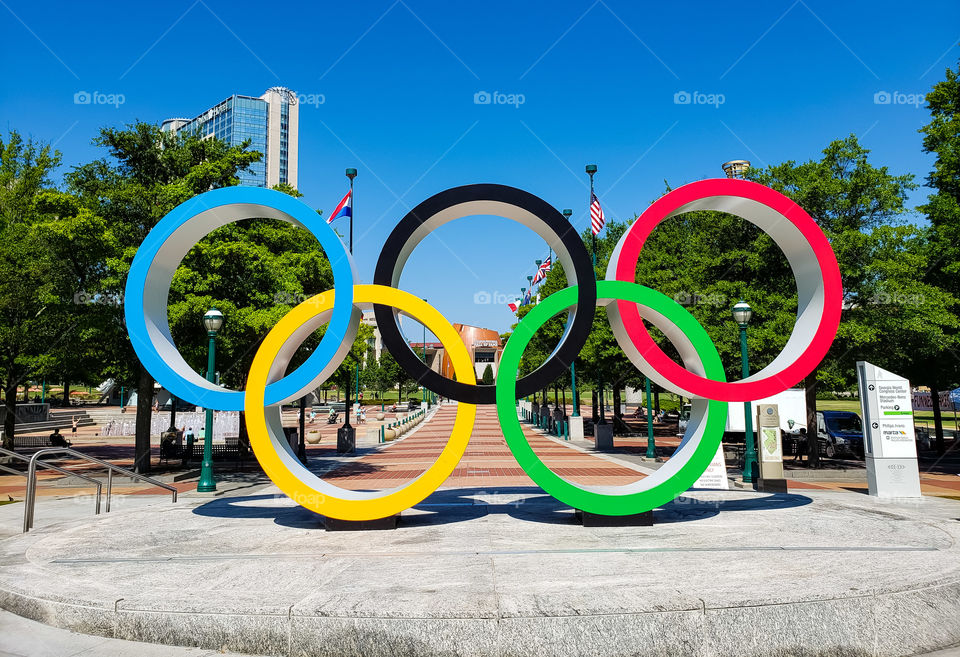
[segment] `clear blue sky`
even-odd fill
[[[323,104],[301,106],[299,184],[308,204],[330,211],[346,190],[345,167],[357,166],[356,253],[362,278],[369,283],[381,245],[396,221],[421,200],[448,187],[475,182],[496,182],[525,188],[560,208],[571,207],[578,226],[587,226],[586,163],[598,164],[597,189],[608,217],[626,219],[643,210],[665,187],[721,174],[720,163],[741,157],[759,165],[814,158],[829,141],[855,132],[873,152],[874,162],[922,178],[931,167],[916,130],[927,121],[927,111],[910,103],[909,94],[923,95],[960,56],[960,4],[954,2],[839,2],[641,3],[637,2],[467,3],[401,1],[315,4],[178,1],[159,3],[46,3],[0,0],[3,127],[55,143],[68,167],[100,156],[90,142],[99,126],[195,115],[233,93],[257,95],[275,84],[324,97]],[[480,216],[452,223],[426,239],[412,256],[400,286],[429,300],[451,320],[506,330],[514,319],[505,305],[475,304],[476,293],[515,294],[546,249],[539,237],[505,220]],[[81,91],[124,95],[120,105],[74,105],[74,94]],[[523,94],[521,105],[474,104],[475,93]],[[679,92],[702,94],[689,104],[674,103]],[[874,102],[877,92],[899,93],[888,105]],[[927,192],[921,187],[910,201],[919,204]]]

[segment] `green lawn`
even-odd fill
[[[857,399],[843,400],[817,400],[817,410],[830,410],[851,411],[861,415],[860,401]],[[934,420],[933,411],[916,411],[914,415],[915,424],[920,425],[928,424],[932,427]],[[942,414],[943,423],[945,427],[949,427],[960,428],[954,413],[945,411]]]

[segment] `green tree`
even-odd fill
[[[0,138],[0,316],[0,375],[5,399],[4,448],[11,448],[15,429],[18,385],[25,384],[29,375],[48,368],[54,363],[51,353],[63,343],[73,339],[69,311],[72,298],[72,283],[49,243],[45,225],[49,219],[42,202],[43,197],[53,191],[50,175],[60,163],[60,154],[47,144],[23,138],[14,130],[5,138]]]
[[[929,262],[928,282],[948,292],[955,298],[960,298],[960,114],[960,64],[956,70],[947,67],[944,80],[936,83],[926,98],[931,117],[930,122],[919,131],[923,133],[923,151],[935,155],[933,170],[926,178],[926,183],[933,191],[920,209],[930,220],[930,248],[933,255]],[[951,343],[938,353],[927,359],[926,380],[930,386],[933,399],[937,399],[939,390],[958,384],[957,368],[956,335]],[[937,448],[940,453],[944,452],[942,421],[939,406],[934,404]]]
[[[378,363],[378,387],[382,391],[400,385],[406,376],[393,356],[388,350],[384,349],[381,353]],[[402,397],[402,389],[399,396]]]
[[[108,156],[77,168],[66,176],[69,187],[93,213],[104,218],[117,243],[116,252],[104,262],[108,272],[98,293],[120,295],[133,256],[148,232],[173,208],[195,195],[211,189],[239,184],[237,173],[262,158],[261,153],[247,151],[248,145],[230,146],[218,139],[202,139],[195,135],[177,136],[160,130],[157,126],[140,122],[121,129],[103,128],[93,144],[107,149]],[[222,344],[229,351],[235,330],[240,333],[252,322],[264,328],[271,313],[261,308],[251,308],[242,301],[229,308],[230,297],[216,297],[228,284],[215,283],[212,276],[194,275],[181,269],[176,273],[170,313],[171,329],[189,362],[196,362],[197,343],[204,340],[199,318],[214,301],[223,303],[227,317]],[[132,365],[121,379],[134,380],[138,394],[135,453],[135,469],[146,472],[150,467],[150,417],[154,380],[137,360],[123,329],[121,312],[118,307],[113,333],[104,333],[101,337],[104,348],[121,351],[113,360]],[[245,264],[233,259],[266,252],[208,243],[208,250],[199,244],[200,257],[213,266],[232,268],[238,274]],[[255,290],[262,278],[244,281],[248,296],[270,294],[271,288]],[[184,292],[194,282],[201,287],[189,296]],[[226,226],[226,232],[243,230],[233,226]]]
[[[576,360],[577,379],[583,383],[592,383],[596,392],[612,390],[614,398],[614,423],[622,428],[622,420],[620,416],[620,391],[627,386],[636,387],[642,383],[642,376],[617,345],[604,309],[595,309],[592,332]],[[565,330],[567,315],[563,313],[550,319],[535,333],[521,359],[521,374],[528,374],[541,365],[554,350]],[[627,227],[626,223],[609,221],[605,230],[596,240],[597,267],[595,272],[598,278],[604,278],[607,263],[617,242]],[[551,268],[537,291],[542,299],[567,286],[567,280],[562,264],[558,263]],[[548,387],[556,388],[568,385],[570,381],[569,375],[566,371]],[[528,304],[517,311],[521,321],[533,306]],[[586,244],[593,244],[589,227],[581,236]],[[548,390],[540,392],[540,401],[547,402]]]
[[[905,203],[907,192],[915,187],[912,174],[892,175],[885,166],[875,166],[868,161],[869,150],[861,146],[855,136],[832,142],[824,149],[821,159],[798,164],[792,161],[758,170],[748,170],[748,177],[782,192],[800,205],[814,219],[830,240],[839,264],[846,308],[856,305],[863,307],[876,278],[866,254],[861,247],[864,233],[895,222],[906,210]],[[855,326],[847,321],[843,327],[825,359],[828,363],[841,361],[852,352],[851,333]],[[805,381],[808,428],[816,426],[816,394],[822,378],[819,374],[822,367],[810,374]],[[816,433],[811,428],[808,432],[812,462],[816,464],[818,459]],[[773,257],[768,248],[764,257]],[[783,283],[789,279],[778,277]]]
[[[103,333],[116,333],[117,310],[122,300],[117,296],[95,292],[101,289],[105,273],[104,260],[116,251],[116,241],[103,218],[81,205],[80,200],[73,195],[57,191],[48,191],[38,196],[37,207],[43,218],[37,226],[38,234],[54,264],[49,276],[60,281],[62,303],[58,307],[63,318],[60,322],[69,328],[69,336],[51,345],[49,350],[37,362],[35,375],[46,380],[60,380],[63,385],[63,405],[69,404],[71,383],[98,381],[104,371],[110,373],[115,364],[108,361],[101,340]],[[51,314],[48,321],[57,321]]]
[[[398,400],[402,401],[404,391],[410,385],[414,385],[414,381],[398,363],[390,352],[386,349],[381,352],[379,364],[382,372],[383,382],[386,386],[391,387],[397,386],[398,391]]]
[[[481,379],[481,384],[486,385],[492,385],[494,382],[494,376],[492,366],[488,363],[485,367],[482,374]]]
[[[354,341],[349,351],[341,364],[330,378],[340,389],[350,391],[351,398],[355,397],[354,392],[357,382],[358,370],[362,369],[365,356],[368,350],[368,341],[373,335],[373,328],[366,324],[361,323]]]
[[[374,349],[367,344],[363,367],[361,373],[361,389],[372,389],[377,390],[378,365]]]

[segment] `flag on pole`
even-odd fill
[[[596,194],[592,194],[592,199],[590,208],[591,226],[593,235],[596,235],[603,229],[605,221],[603,212]]]
[[[522,305],[529,305],[531,302],[531,290],[527,290],[524,295]]]
[[[341,216],[350,217],[352,216],[352,190],[349,190],[327,220],[328,225]]]
[[[552,265],[550,256],[544,261],[543,261],[539,267],[537,272],[532,281],[532,284],[536,284],[544,280],[545,280],[547,274],[551,269]]]
[[[511,311],[516,314],[518,311],[521,304],[521,298],[516,298],[515,300],[507,304]]]

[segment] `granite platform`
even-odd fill
[[[89,635],[263,655],[395,656],[418,655],[534,656],[567,655],[735,655],[742,657],[787,655],[904,656],[960,645],[960,501],[932,497],[894,503],[852,493],[767,494],[741,490],[691,492],[656,512],[653,527],[585,527],[575,522],[574,511],[532,488],[440,490],[417,508],[404,512],[395,531],[327,532],[319,517],[296,506],[272,487],[256,494],[151,505],[50,525],[0,541],[0,607],[30,619]]]

